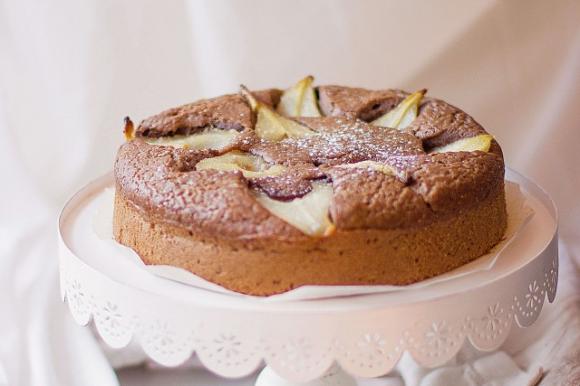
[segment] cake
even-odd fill
[[[280,293],[305,285],[406,285],[445,273],[484,255],[503,238],[507,220],[504,187],[504,163],[500,145],[471,116],[446,102],[425,96],[426,91],[376,90],[332,85],[315,87],[311,76],[283,91],[275,89],[251,91],[242,85],[240,92],[172,108],[144,120],[137,127],[126,117],[125,132],[127,140],[119,149],[114,170],[116,188],[113,227],[116,241],[134,250],[146,264],[168,265],[184,269],[202,278],[239,293],[262,296]]]

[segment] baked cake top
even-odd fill
[[[361,229],[391,229],[423,226],[469,208],[503,186],[504,166],[500,147],[473,118],[459,109],[441,100],[424,97],[425,90],[412,93],[396,90],[371,90],[341,86],[312,86],[312,78],[308,77],[284,92],[274,89],[252,92],[243,87],[240,93],[200,101],[167,110],[142,121],[137,128],[127,119],[125,128],[128,141],[120,148],[115,167],[116,184],[121,194],[150,217],[206,235],[234,239],[323,237],[337,232]]]

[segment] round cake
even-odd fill
[[[499,144],[467,113],[441,100],[425,97],[426,89],[411,93],[398,90],[372,90],[342,86],[313,86],[312,76],[283,91],[275,89],[251,91],[242,85],[240,92],[173,108],[146,119],[135,128],[127,117],[125,128],[126,142],[119,149],[114,170],[116,186],[113,228],[116,241],[133,249],[146,264],[177,266],[211,282],[240,293],[263,296],[280,293],[304,285],[404,285],[442,274],[484,255],[503,238],[507,220],[504,190],[504,162]]]

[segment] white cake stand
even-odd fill
[[[196,288],[155,276],[119,256],[92,232],[91,223],[97,195],[113,183],[111,175],[104,176],[79,191],[64,208],[59,222],[61,291],[75,320],[83,326],[93,319],[98,332],[107,344],[115,348],[125,347],[132,339],[138,342],[151,359],[165,366],[177,366],[196,354],[205,367],[221,376],[235,378],[249,375],[265,362],[267,366],[258,379],[257,386],[291,385],[307,382],[312,385],[353,385],[350,376],[377,377],[388,373],[397,363],[404,352],[409,352],[419,364],[429,367],[438,366],[452,359],[467,338],[479,351],[494,350],[504,342],[513,326],[524,327],[531,325],[540,314],[546,296],[551,303],[555,296],[558,278],[557,215],[553,202],[537,185],[509,170],[506,178],[519,183],[536,215],[507,248],[514,248],[511,258],[500,259],[490,270],[476,272],[425,288],[408,291],[325,299],[268,303],[259,299],[233,296]]]

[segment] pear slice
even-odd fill
[[[204,170],[211,169],[223,171],[241,171],[245,178],[253,178],[269,176],[277,176],[284,172],[287,169],[281,165],[269,165],[260,157],[239,151],[231,151],[220,156],[208,158],[206,158],[197,163],[196,170]]]
[[[248,102],[253,110],[257,115],[257,120],[255,126],[255,131],[259,138],[277,142],[287,138],[299,138],[317,133],[304,126],[296,122],[277,113],[268,106],[257,100],[245,86],[241,86],[241,92]]]
[[[147,139],[146,142],[150,144],[157,145],[170,146],[178,148],[194,149],[199,150],[208,149],[215,150],[219,150],[223,149],[233,142],[238,134],[237,130],[223,130],[215,128],[210,128],[198,133],[187,135],[177,135],[166,137]]]
[[[427,91],[425,88],[421,90],[413,93],[408,96],[393,109],[382,116],[373,121],[372,124],[383,127],[395,128],[400,130],[405,128],[418,116],[418,107]]]
[[[349,164],[343,164],[338,167],[348,168],[367,169],[381,172],[387,175],[395,175],[396,171],[390,166],[386,164],[380,163],[375,161],[367,160],[368,161],[363,161],[355,163]]]
[[[134,124],[130,118],[130,117],[126,116],[124,119],[124,123],[125,123],[123,131],[124,136],[126,141],[130,141],[134,139],[135,137],[135,133]]]
[[[481,134],[474,137],[460,139],[447,145],[442,146],[431,149],[429,153],[460,152],[464,152],[479,151],[488,152],[490,148],[493,136],[486,134]]]
[[[313,183],[312,190],[304,196],[290,201],[281,201],[272,199],[263,193],[258,193],[256,197],[260,204],[274,215],[297,228],[304,233],[310,236],[319,237],[330,236],[335,230],[335,225],[330,221],[329,209],[333,194],[333,190],[331,185],[322,183]]]
[[[307,76],[290,88],[284,91],[281,97],[280,102],[277,107],[277,112],[283,115],[291,117],[320,117],[321,115],[318,107],[316,95],[312,84],[315,79],[311,76]]]

